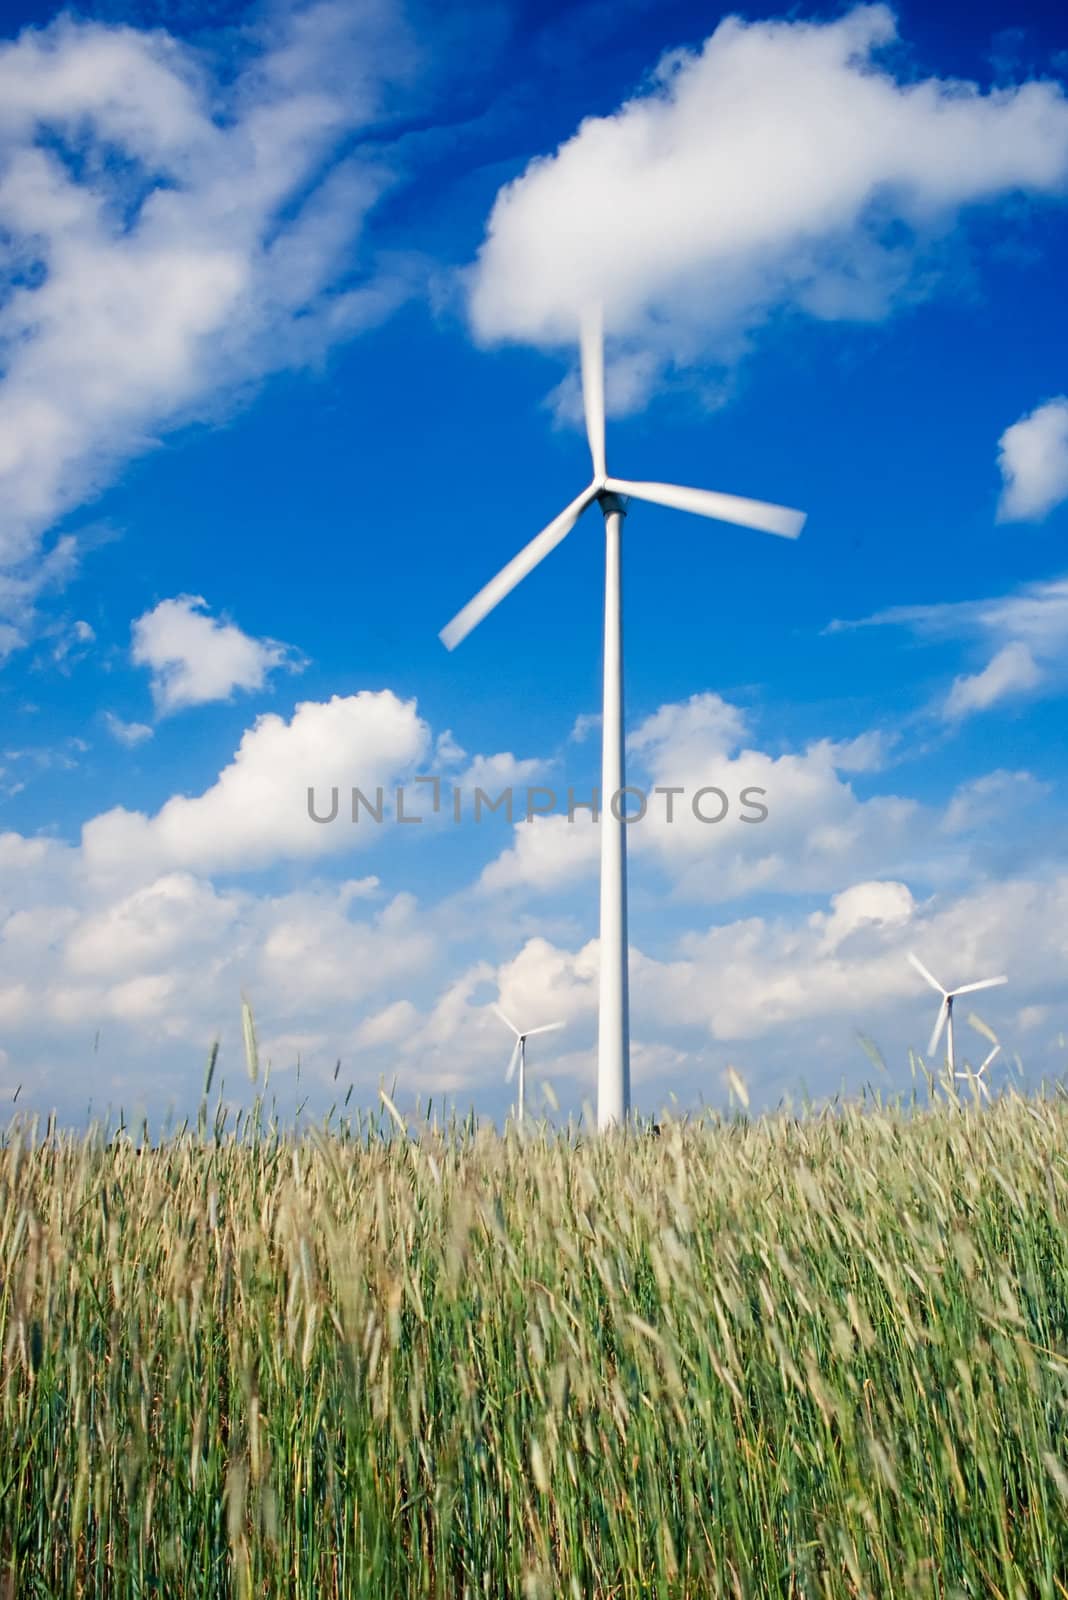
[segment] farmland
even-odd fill
[[[121,1133],[58,1134],[12,1123],[0,1152],[0,1596],[440,1597],[961,1596],[1068,1595],[1068,1102],[1054,1096],[906,1105],[848,1104],[818,1113],[664,1121],[659,1134],[451,1126],[321,1125],[298,1136],[256,1116],[240,1135],[219,1118],[154,1145]]]

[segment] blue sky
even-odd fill
[[[734,491],[803,508],[809,520],[797,544],[638,505],[625,524],[626,702],[633,782],[767,787],[768,823],[632,827],[633,1085],[638,1107],[723,1101],[728,1066],[745,1076],[754,1106],[872,1078],[858,1029],[880,1042],[886,1091],[911,1085],[907,1047],[924,1048],[932,1011],[903,954],[911,948],[948,981],[1009,972],[981,1013],[1032,1079],[1062,1071],[1068,865],[1061,802],[1068,644],[1068,354],[1062,294],[1068,257],[1068,39],[1053,7],[747,9],[630,5],[408,7],[369,5],[3,8],[0,69],[0,900],[0,1095],[80,1121],[88,1103],[187,1112],[217,1035],[229,1087],[241,1086],[240,994],[250,997],[274,1083],[330,1103],[335,1061],[365,1104],[383,1073],[410,1105],[431,1095],[500,1115],[508,1040],[488,1004],[568,1026],[530,1059],[568,1111],[594,1095],[597,843],[592,827],[551,819],[318,828],[306,818],[307,785],[409,786],[417,774],[588,794],[598,769],[602,544],[594,513],[451,655],[436,635],[458,608],[588,481],[588,451],[575,411],[574,317],[592,293],[606,302],[610,465],[618,472]],[[969,1057],[987,1044],[962,1025]]]

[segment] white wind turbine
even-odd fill
[[[962,1072],[955,1072],[955,1078],[960,1079],[970,1080],[979,1097],[991,1098],[988,1086],[983,1078],[983,1074],[1000,1051],[1000,1044],[995,1044],[979,1067],[974,1072],[967,1068]]]
[[[925,980],[942,998],[927,1052],[928,1057],[933,1055],[944,1030],[947,1030],[947,1056],[949,1074],[955,1075],[953,1020],[953,1002],[958,996],[1005,984],[1009,980],[1004,975],[963,985],[951,990],[945,989],[912,952],[907,952],[907,958],[911,964]]]
[[[565,1023],[561,1021],[522,1031],[508,1018],[498,1006],[494,1005],[493,1009],[515,1036],[516,1041],[505,1076],[505,1081],[510,1083],[515,1073],[517,1065],[519,1070],[517,1104],[517,1120],[521,1122],[524,1115],[525,1092],[526,1044],[528,1038],[536,1035],[562,1029]]]
[[[564,539],[590,504],[599,503],[606,525],[601,799],[600,966],[598,1053],[598,1127],[603,1129],[628,1117],[630,1107],[628,962],[624,772],[621,583],[621,529],[627,501],[632,498],[791,538],[797,538],[806,519],[802,512],[722,493],[653,482],[634,482],[608,476],[606,467],[603,338],[601,309],[595,308],[583,320],[581,332],[582,386],[586,427],[593,467],[592,482],[530,542],[440,631],[445,647],[451,650]]]

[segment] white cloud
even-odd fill
[[[998,510],[998,521],[1040,521],[1068,497],[1068,396],[1059,396],[1042,405],[1006,429],[999,441],[998,463],[1004,483]]]
[[[416,1093],[465,1096],[502,1108],[509,1039],[489,1001],[531,1026],[561,1019],[565,1031],[542,1038],[531,1058],[531,1085],[550,1077],[567,1109],[594,1095],[598,957],[593,884],[580,917],[555,919],[535,900],[505,908],[460,888],[429,904],[384,886],[377,875],[288,886],[285,877],[231,879],[230,872],[313,854],[303,834],[337,835],[340,849],[381,833],[307,821],[302,768],[324,762],[318,784],[374,783],[369,766],[404,775],[421,771],[435,741],[413,706],[384,691],[298,707],[290,721],[264,716],[248,731],[234,760],[203,794],[175,797],[154,816],[112,811],[85,825],[82,847],[0,833],[0,1014],[12,1072],[75,1118],[84,1112],[83,1094],[150,1098],[160,1115],[170,1094],[195,1105],[203,1049],[219,1034],[227,1072],[242,1078],[239,996],[251,998],[264,1051],[281,1072],[301,1054],[310,1083],[327,1089],[338,1055],[365,1104],[379,1075],[397,1073],[402,1104]],[[717,695],[662,707],[635,730],[631,757],[654,776],[674,763],[711,781],[753,759],[798,782],[798,815],[786,818],[786,845],[772,853],[797,867],[770,873],[761,912],[711,924],[682,905],[683,894],[722,898],[754,868],[738,840],[716,848],[662,838],[636,850],[632,964],[634,1081],[644,1100],[675,1088],[686,1105],[703,1089],[720,1099],[722,1068],[735,1063],[760,1099],[811,1072],[825,1088],[857,1054],[856,1028],[876,1036],[901,1076],[905,1043],[924,1043],[930,1026],[926,996],[903,956],[912,947],[948,982],[1007,969],[1013,988],[981,1008],[1011,1051],[1014,1019],[1036,1006],[1053,1029],[1064,960],[1068,880],[1056,856],[1002,882],[986,881],[979,862],[985,843],[1005,835],[1005,819],[1042,789],[1028,772],[995,771],[961,786],[944,809],[915,808],[901,848],[880,814],[854,798],[836,761],[871,769],[880,752],[870,740],[822,741],[787,755],[754,752],[746,716]],[[653,924],[641,913],[650,864],[667,874],[678,892],[667,916],[660,891]],[[795,833],[821,828],[826,805],[837,844],[814,859]],[[1037,1020],[1026,1041],[1032,1057],[1047,1043]],[[887,865],[908,846],[908,870]],[[595,869],[597,829],[571,829],[593,843]],[[518,835],[537,837],[542,826],[521,824]],[[101,1029],[100,1059],[87,1054]]]
[[[561,952],[546,939],[532,938],[526,942],[514,958],[501,966],[497,974],[501,1008],[522,1028],[556,1021],[570,1023],[595,1014],[599,989],[599,941],[590,941],[573,954]],[[561,1037],[561,1042],[566,1048],[567,1040]]]
[[[955,834],[975,830],[992,824],[1004,824],[1010,817],[1018,819],[1021,809],[1050,793],[1050,786],[1038,780],[1029,772],[998,769],[961,785],[953,795],[942,819],[942,826],[946,832]]]
[[[157,429],[217,413],[261,374],[307,362],[330,343],[382,318],[410,289],[407,265],[396,261],[381,270],[360,257],[358,242],[363,222],[392,177],[380,153],[352,150],[350,136],[382,114],[386,89],[410,71],[410,46],[386,4],[353,7],[325,0],[243,34],[236,75],[215,70],[209,48],[195,51],[160,30],[144,31],[64,18],[0,45],[0,484],[6,514],[0,541],[0,597],[6,649],[25,635],[35,597],[49,574],[39,555],[41,541],[55,521],[108,483],[124,461],[153,447]]]
[[[830,916],[820,918],[821,946],[826,951],[834,950],[859,929],[865,927],[899,927],[910,921],[916,908],[911,891],[902,883],[890,881],[873,881],[854,885],[832,897]]]
[[[116,741],[132,748],[154,737],[154,730],[150,725],[132,721],[126,721],[111,711],[104,711],[104,721],[108,731]]]
[[[983,600],[941,602],[927,605],[894,607],[857,621],[836,620],[827,627],[830,633],[863,627],[889,625],[907,627],[922,636],[936,639],[987,636],[999,643],[1021,639],[1037,657],[1051,657],[1061,652],[1068,643],[1068,576],[1028,584],[1012,594]]]
[[[513,801],[519,805],[525,804],[525,787],[536,784],[544,778],[552,763],[542,758],[519,758],[510,752],[502,752],[492,755],[479,755],[462,774],[454,780],[456,786],[469,793],[473,804],[473,792],[477,787],[494,799],[503,789],[524,790],[523,794],[516,793]]]
[[[887,741],[867,735],[848,741],[817,740],[801,750],[773,755],[753,747],[745,713],[716,694],[706,693],[659,708],[628,739],[628,782],[646,796],[647,814],[628,828],[628,855],[635,864],[653,863],[668,877],[677,898],[725,900],[759,889],[796,893],[828,891],[846,875],[874,869],[900,856],[911,859],[922,835],[923,813],[915,801],[892,794],[860,801],[845,776],[854,771],[872,771],[880,764]],[[548,893],[594,872],[599,858],[599,834],[588,811],[576,809],[574,822],[563,811],[531,821],[516,820],[512,845],[482,871],[479,887],[485,894],[524,886]],[[758,807],[766,807],[767,816],[758,822]],[[682,791],[669,799],[665,790]],[[627,807],[636,812],[636,796]]]
[[[578,715],[568,736],[569,742],[578,743],[584,742],[601,729],[602,717],[600,713],[583,713]]]
[[[926,989],[904,957],[914,947],[947,983],[1008,971],[1012,988],[984,997],[978,1013],[988,1020],[1020,1018],[1019,998],[1058,992],[1068,949],[1068,877],[1063,872],[1041,882],[1020,878],[919,902],[905,882],[880,879],[851,884],[809,915],[750,916],[683,935],[672,953],[653,959],[631,939],[632,1080],[664,1095],[672,1087],[690,1104],[699,1090],[718,1089],[718,1075],[731,1056],[708,1057],[708,1045],[761,1044],[747,1078],[765,1095],[776,1078],[796,1088],[799,1076],[832,1084],[844,1059],[857,1060],[856,1032],[872,1033],[882,1042],[899,1087],[908,1046],[924,1048],[933,1018]],[[488,1001],[476,1002],[477,980],[493,979],[506,1013],[532,1021],[564,1019],[566,1030],[545,1040],[544,1071],[557,1083],[572,1078],[579,1094],[595,1095],[598,942],[594,939],[572,949],[535,936],[493,971],[483,965],[443,993],[422,1031],[412,1034],[408,1046],[421,1073],[423,1052],[433,1041],[450,1064],[462,1053],[469,1064],[466,1084],[477,1082],[507,1057],[507,1034],[494,1027]],[[973,1060],[967,1012],[962,1009],[957,1051]],[[434,1086],[431,1062],[420,1086]],[[1020,950],[1029,952],[1026,970],[1019,967]],[[718,1063],[715,1083],[708,1077],[713,1058]],[[1035,1009],[1035,1024],[1052,1013]]]
[[[288,722],[276,714],[262,715],[244,735],[234,758],[210,788],[198,796],[174,796],[152,817],[118,807],[91,820],[82,831],[86,865],[95,873],[151,875],[168,867],[199,872],[265,866],[282,859],[309,859],[350,849],[374,835],[351,824],[350,791],[354,784],[370,797],[378,786],[395,784],[428,750],[429,731],[417,714],[414,701],[402,701],[386,690],[299,704]],[[307,789],[314,788],[318,815],[329,815],[331,789],[338,789],[338,815],[333,822],[318,823],[309,817]]]
[[[237,915],[237,901],[216,894],[212,887],[187,873],[171,873],[84,917],[69,933],[65,944],[66,967],[74,977],[106,977],[117,973],[143,974],[181,954],[188,958],[208,950],[225,939]]]
[[[895,41],[895,20],[886,5],[868,5],[828,23],[725,19],[699,49],[676,49],[662,59],[641,91],[608,116],[588,118],[554,154],[536,160],[498,196],[470,282],[471,319],[478,335],[560,345],[575,340],[577,308],[598,297],[628,381],[609,385],[617,406],[636,404],[659,365],[737,358],[749,331],[781,305],[821,318],[881,318],[905,292],[919,292],[914,269],[927,244],[967,207],[1020,190],[1039,195],[1061,192],[1068,175],[1068,102],[1057,84],[1034,81],[984,94],[972,83],[894,75],[883,52]]]
[[[68,627],[62,626],[57,630],[58,636],[52,650],[52,659],[60,669],[65,672],[85,658],[91,645],[96,641],[95,630],[85,620],[77,620]]]
[[[977,640],[995,652],[977,674],[959,676],[946,694],[939,698],[937,709],[941,715],[954,718],[992,706],[1004,698],[1057,687],[1068,669],[1068,578],[1062,577],[1024,586],[1014,594],[983,600],[894,607],[859,621],[836,620],[829,625],[828,633],[870,626],[901,626],[924,638]]]
[[[411,896],[369,896],[360,882],[273,895],[221,888],[188,872],[168,873],[127,893],[94,885],[74,859],[60,893],[63,903],[39,897],[25,881],[14,888],[30,904],[0,918],[0,1019],[19,1036],[21,1057],[31,1038],[76,1041],[107,1022],[123,1024],[146,1090],[152,1090],[152,1074],[144,1073],[145,1043],[169,1039],[184,1045],[224,1034],[236,1056],[240,1054],[239,1001],[243,992],[251,998],[266,1051],[302,1037],[333,1051],[353,1040],[358,1010],[387,986],[417,981],[435,952],[435,942]]]
[[[135,665],[146,666],[151,670],[151,691],[160,716],[187,707],[230,698],[235,689],[250,691],[262,688],[270,672],[281,667],[297,671],[302,664],[289,647],[269,639],[253,639],[232,623],[218,620],[208,614],[207,602],[200,596],[184,595],[161,603],[133,622],[131,657]]]
[[[0,666],[14,652],[25,645],[29,628],[36,616],[35,604],[45,592],[62,588],[72,577],[78,566],[78,546],[72,535],[62,535],[45,553],[35,552],[32,560],[18,562],[10,568],[0,544]],[[3,292],[3,267],[0,258],[0,300]],[[0,416],[2,412],[3,379],[0,378]],[[3,352],[2,337],[0,333],[0,360]],[[2,484],[2,464],[0,464],[0,484]],[[0,306],[0,329],[3,314]]]
[[[894,1014],[908,1004],[908,1031],[916,1040],[928,1030],[923,986],[905,960],[905,952],[913,947],[944,982],[957,983],[1007,970],[1016,992],[1057,985],[1068,950],[1063,918],[1068,907],[1068,876],[1042,883],[1019,880],[985,886],[956,898],[916,905],[904,884],[860,885],[834,897],[830,911],[813,913],[801,927],[791,918],[753,917],[683,939],[681,958],[657,963],[641,957],[633,985],[638,1002],[662,1023],[691,1021],[719,1040],[757,1038],[801,1024],[864,1026],[879,1019],[888,1033],[899,1031]],[[1028,971],[1020,970],[1020,951],[1028,951]]]
[[[385,904],[369,922],[353,921],[350,906],[322,893],[294,893],[272,904],[271,925],[254,959],[259,983],[272,1008],[306,1019],[341,1006],[349,1010],[350,1030],[355,1020],[351,1010],[390,980],[402,982],[423,969],[434,953],[435,943],[430,929],[420,921],[418,906],[413,896],[401,893]]]
[[[358,1028],[355,1035],[356,1048],[369,1048],[397,1043],[414,1033],[418,1024],[418,1012],[410,1001],[398,1000],[368,1017]]]
[[[836,769],[843,772],[860,773],[872,773],[880,771],[886,766],[893,748],[898,742],[898,735],[881,729],[867,731],[852,739],[839,741],[822,741],[812,749],[825,746]]]
[[[957,676],[946,699],[945,714],[951,718],[960,718],[973,712],[985,710],[1005,699],[1026,693],[1039,685],[1043,675],[1028,647],[1020,641],[1003,646],[979,674]]]
[[[561,814],[536,816],[530,821],[516,820],[512,845],[484,868],[479,879],[479,889],[485,893],[496,893],[518,888],[533,888],[545,894],[593,873],[599,858],[599,833],[589,811],[576,812],[576,822]]]
[[[454,768],[462,763],[466,758],[466,753],[455,739],[450,729],[446,729],[436,738],[434,750],[434,760],[435,766],[446,768]]]

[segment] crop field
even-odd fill
[[[5,1597],[445,1597],[449,1598],[844,1596],[1056,1597],[1068,1592],[1068,1109],[1060,1088],[1051,1096],[913,1105],[849,1104],[818,1113],[664,1121],[658,1138],[634,1129],[593,1138],[538,1125],[523,1130],[325,1123],[297,1137],[257,1114],[240,1131],[219,1118],[153,1144],[99,1130],[80,1137],[13,1123],[0,1146],[0,1589]]]

